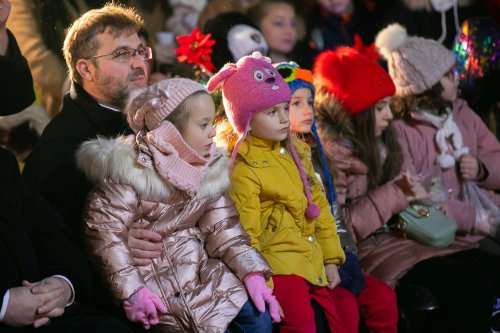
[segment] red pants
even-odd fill
[[[279,333],[316,333],[316,328],[314,312],[311,303],[312,298],[322,307],[330,327],[332,333],[344,333],[343,319],[341,321],[336,307],[327,288],[312,285],[303,278],[295,275],[273,275],[274,288],[273,293],[280,304],[284,313],[284,317],[280,325]]]
[[[345,333],[358,333],[360,316],[363,321],[369,333],[397,333],[398,311],[395,293],[390,287],[381,281],[371,276],[365,275],[365,287],[357,298],[349,291],[341,287],[337,287],[329,291],[333,299],[345,329]]]

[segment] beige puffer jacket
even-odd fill
[[[97,186],[88,196],[84,217],[84,233],[90,259],[101,273],[104,280],[117,300],[125,300],[145,285],[160,297],[169,309],[169,313],[160,317],[160,324],[154,327],[155,331],[176,332],[223,332],[248,299],[247,293],[241,281],[248,273],[261,272],[268,279],[272,274],[266,261],[250,244],[250,239],[239,223],[239,216],[233,202],[225,192],[230,185],[226,157],[218,157],[211,166],[196,195],[192,197],[168,184],[153,170],[138,164],[134,137],[114,139],[97,139],[84,143],[77,153],[77,164]],[[163,250],[160,258],[151,261],[151,265],[136,267],[126,242],[128,227],[138,221],[149,224],[149,228],[163,234]]]

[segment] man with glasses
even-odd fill
[[[59,214],[70,230],[73,242],[83,249],[81,234],[82,212],[87,194],[93,186],[77,168],[74,154],[82,142],[98,136],[113,137],[128,133],[129,127],[122,110],[130,92],[135,89],[146,87],[147,83],[146,61],[151,60],[151,49],[143,45],[137,33],[144,23],[135,10],[113,4],[109,4],[101,8],[90,10],[75,21],[67,31],[63,49],[72,84],[69,92],[64,98],[62,110],[52,120],[45,129],[39,141],[26,161],[23,178],[37,188]],[[98,278],[94,276],[95,287],[101,289],[93,293],[93,305],[109,312],[117,310],[111,305],[107,293],[100,284]]]
[[[23,176],[40,191],[62,217],[64,221],[71,229],[74,243],[81,245],[80,232],[84,202],[91,185],[77,169],[75,161],[75,152],[83,141],[100,136],[112,137],[127,133],[129,129],[122,111],[130,91],[147,86],[147,74],[146,63],[151,57],[151,49],[143,45],[137,33],[144,23],[139,15],[132,9],[113,4],[108,4],[102,8],[90,10],[74,22],[68,30],[63,49],[72,85],[69,93],[65,96],[61,112],[49,123],[36,146],[26,162]]]
[[[0,260],[2,264],[2,271],[0,275],[0,332],[11,333],[45,332],[100,333],[114,332],[119,333],[134,333],[126,325],[100,312],[82,306],[86,301],[91,286],[90,271],[83,254],[67,237],[67,229],[57,215],[40,195],[25,183],[21,177],[17,161],[13,154],[0,147]],[[11,3],[7,0],[0,0],[0,73],[5,74],[0,81],[0,99],[2,103],[0,110],[0,116],[7,116],[21,111],[34,102],[33,80],[26,60],[21,53],[13,34],[6,29],[5,23],[10,13]]]

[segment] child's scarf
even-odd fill
[[[437,116],[425,111],[412,112],[413,118],[426,122],[437,128],[435,136],[435,140],[439,150],[439,155],[436,161],[443,169],[447,169],[455,165],[455,161],[459,159],[464,154],[469,152],[469,148],[463,145],[463,140],[462,133],[453,119],[453,115],[450,109],[447,109],[447,113],[441,116]]]
[[[177,188],[187,192],[189,196],[194,196],[209,168],[210,163],[215,154],[215,144],[212,144],[209,158],[203,158],[186,143],[179,132],[174,125],[167,121],[165,121],[156,129],[150,132],[140,131],[136,137],[136,141],[139,147],[139,151],[138,162],[147,167],[154,168],[163,179]]]

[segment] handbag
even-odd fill
[[[454,240],[457,227],[453,220],[434,208],[415,204],[407,207],[399,214],[399,221],[396,223],[395,228],[400,230],[409,237],[425,245],[436,247],[445,247],[451,244]]]

